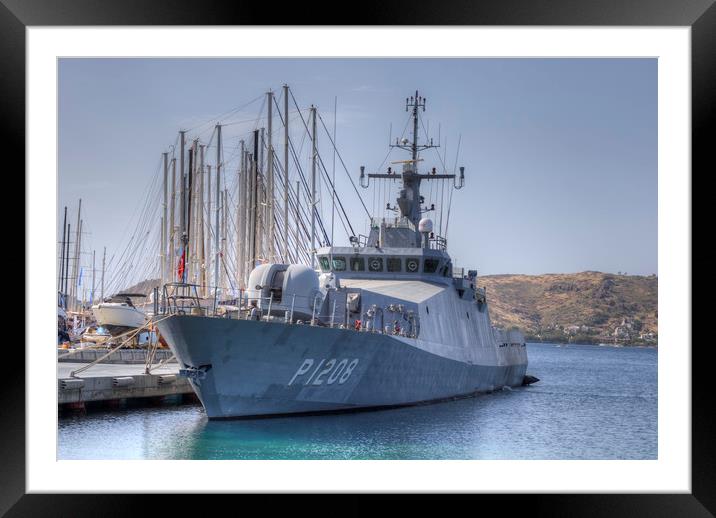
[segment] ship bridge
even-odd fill
[[[333,273],[337,279],[358,279],[413,280],[417,279],[444,284],[452,283],[453,273],[453,266],[449,255],[444,250],[427,248],[366,246],[364,247],[324,247],[317,251],[319,269],[324,273]]]

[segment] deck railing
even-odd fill
[[[395,329],[393,322],[386,325],[383,317],[384,308],[372,306],[362,313],[359,318],[349,319],[346,304],[339,300],[326,301],[318,294],[312,298],[293,294],[283,297],[281,301],[277,302],[272,292],[268,297],[260,296],[259,290],[238,290],[238,296],[228,297],[235,294],[231,290],[194,284],[176,283],[167,283],[162,287],[161,296],[157,298],[155,315],[185,315],[248,320],[254,320],[297,325],[307,325],[402,336],[416,339],[420,323],[412,316],[413,321],[404,321],[405,326]],[[311,308],[311,318],[296,318],[296,309],[299,305],[304,310],[299,315],[306,315],[305,308]],[[211,297],[201,297],[200,293],[212,293]]]
[[[429,239],[429,244],[431,249],[439,250],[444,251],[447,249],[447,239],[439,235],[435,235]]]

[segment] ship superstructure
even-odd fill
[[[208,317],[198,304],[193,312],[176,311],[157,325],[180,363],[183,374],[189,377],[210,419],[351,410],[405,405],[462,397],[524,383],[527,359],[524,339],[519,331],[504,332],[491,327],[486,290],[477,286],[477,271],[455,267],[447,251],[447,240],[434,232],[432,221],[424,216],[435,208],[427,205],[421,193],[422,182],[449,182],[459,189],[464,185],[464,167],[456,175],[429,169],[421,171],[420,151],[433,147],[431,140],[421,145],[418,138],[419,111],[425,109],[425,100],[417,93],[405,101],[413,122],[413,139],[398,140],[393,146],[407,150],[412,158],[394,163],[384,171],[367,174],[361,166],[361,185],[367,187],[371,180],[401,182],[393,218],[372,218],[368,237],[351,237],[349,246],[323,246],[313,251],[312,265],[268,263],[255,267],[249,276],[241,310],[235,318]]]

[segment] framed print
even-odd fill
[[[707,350],[691,337],[691,170],[705,169],[711,156],[707,135],[713,110],[715,7],[708,1],[620,4],[502,2],[483,5],[396,6],[356,9],[355,19],[318,25],[296,6],[268,14],[255,6],[229,4],[210,9],[183,2],[150,5],[2,1],[1,12],[3,119],[8,149],[26,148],[20,163],[26,174],[26,349],[8,348],[0,509],[9,516],[133,512],[138,493],[530,493],[510,500],[531,514],[709,516],[716,507]],[[356,512],[371,512],[368,500],[350,497]],[[43,348],[57,320],[57,350]]]

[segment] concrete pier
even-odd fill
[[[88,349],[76,350],[57,349],[58,362],[91,362],[106,354],[110,349],[106,348]],[[107,358],[101,361],[104,364],[145,364],[147,353],[146,349],[120,349]],[[166,360],[172,356],[171,350],[163,349],[155,351],[154,362],[157,363]]]
[[[193,394],[193,389],[186,378],[178,376],[178,363],[168,363],[151,371],[151,374],[145,374],[144,364],[131,364],[103,363],[97,364],[80,373],[74,378],[70,377],[71,372],[87,365],[86,362],[58,362],[58,404],[69,408],[80,409],[89,402],[145,398],[159,398],[170,395]]]

